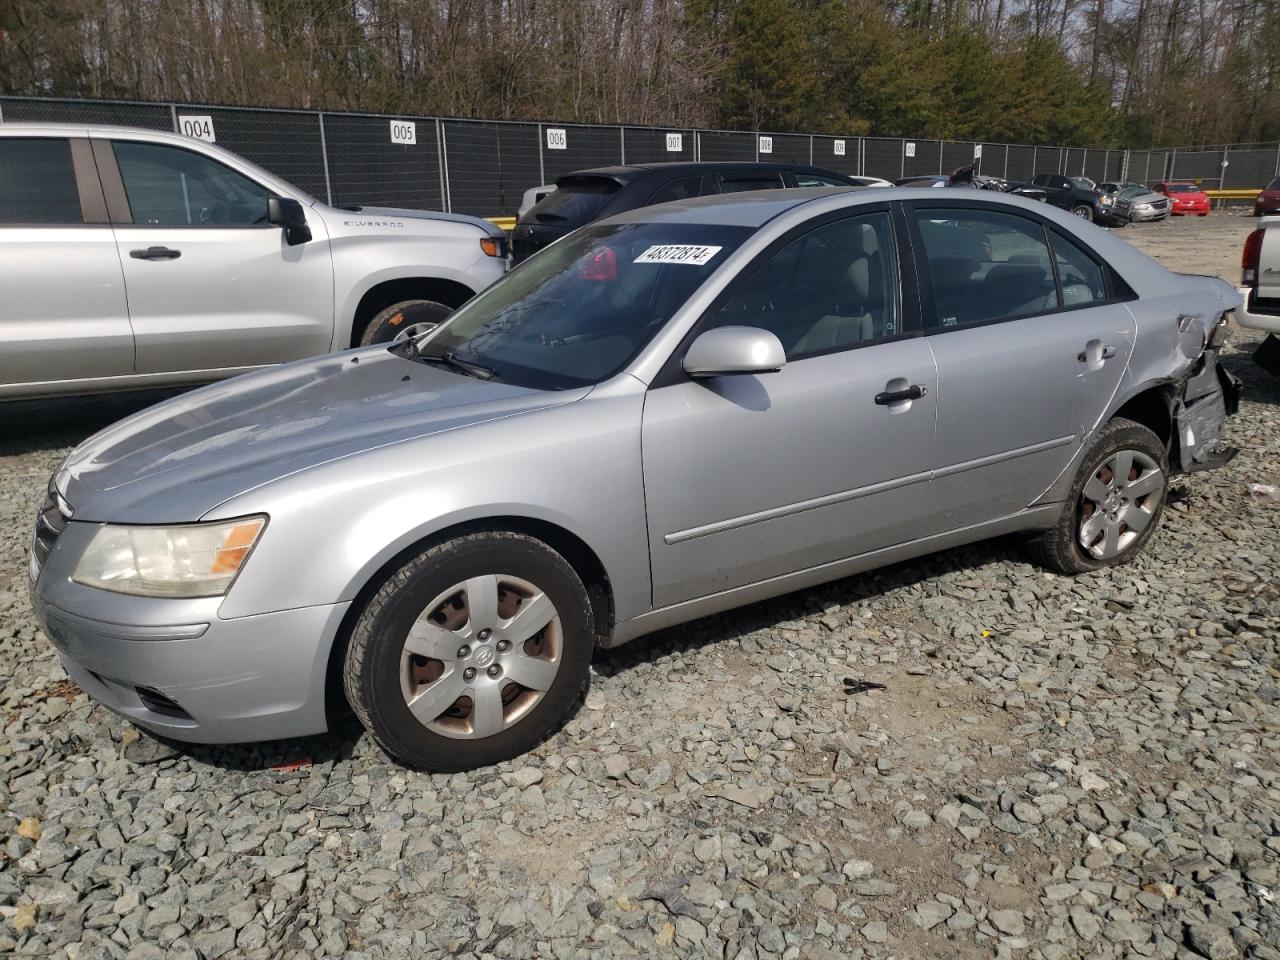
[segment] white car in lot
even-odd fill
[[[1258,222],[1258,226],[1246,239],[1242,259],[1242,284],[1239,291],[1245,301],[1237,311],[1237,319],[1242,327],[1260,330],[1269,334],[1255,354],[1255,360],[1265,369],[1280,377],[1280,216],[1265,216]]]
[[[372,207],[332,208],[227,149],[175,134],[120,127],[0,123],[0,400],[206,382],[252,369],[359,345],[391,340],[442,319],[502,275],[509,265],[507,236],[488,221],[458,215]]]

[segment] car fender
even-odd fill
[[[381,569],[411,547],[458,526],[511,518],[554,526],[587,545],[612,584],[614,606],[619,619],[648,611],[650,603],[649,559],[640,456],[640,427],[644,386],[626,376],[632,383],[611,397],[604,386],[593,388],[590,400],[572,400],[380,447],[290,475],[225,501],[204,520],[263,513],[269,517],[267,529],[218,613],[226,619],[297,607],[349,601],[357,597]]]

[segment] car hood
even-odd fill
[[[1166,195],[1152,192],[1129,196],[1122,198],[1135,205],[1142,204],[1149,204],[1158,202],[1167,199]]]
[[[195,521],[224,501],[296,472],[376,448],[581,399],[590,389],[548,392],[480,380],[436,366],[416,362],[380,346],[307,360],[240,377],[163,402],[101,431],[76,447],[55,476],[55,484],[71,507],[76,521],[150,523]]]
[[[506,233],[500,227],[482,218],[469,215],[401,208],[374,206],[357,206],[349,208],[336,208],[337,215],[349,217],[392,218],[404,220],[427,221],[470,225],[479,229],[488,236],[495,238],[506,238]]]

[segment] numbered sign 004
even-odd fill
[[[208,115],[178,115],[178,129],[182,135],[212,143],[216,141],[212,117]]]
[[[416,145],[416,122],[391,120],[390,125],[390,141],[395,144]]]

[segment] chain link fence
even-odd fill
[[[685,161],[784,161],[817,166],[848,174],[892,179],[941,174],[975,161],[983,173],[1021,182],[1041,172],[1150,183],[1165,179],[1192,179],[1220,189],[1258,189],[1280,174],[1280,143],[1132,150],[713,130],[495,121],[179,104],[0,96],[0,121],[114,124],[188,133],[211,139],[332,204],[435,209],[491,217],[514,216],[525,191],[578,169],[619,164]]]

